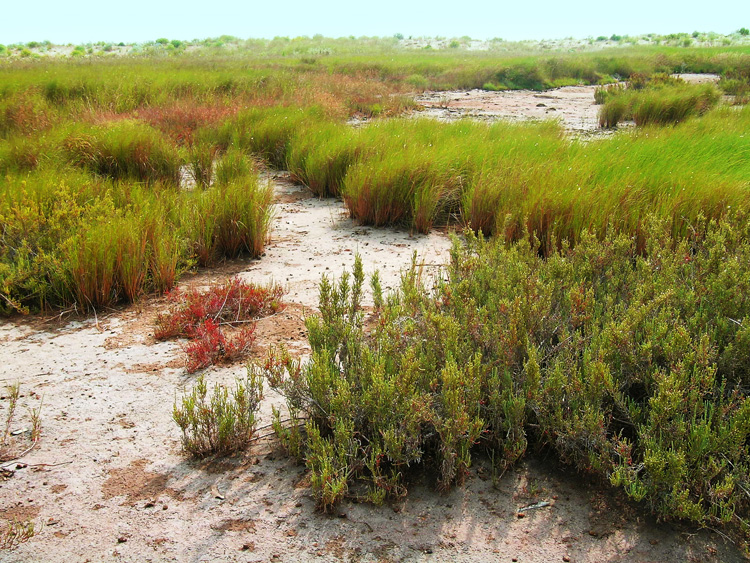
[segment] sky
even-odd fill
[[[576,38],[654,33],[703,32],[713,31],[725,34],[750,25],[750,2],[746,0],[720,0],[699,3],[695,0],[628,0],[621,2],[602,0],[497,0],[453,1],[375,0],[368,2],[336,0],[165,0],[68,0],[35,0],[31,2],[4,0],[0,18],[0,44],[49,40],[56,44],[99,42],[144,42],[162,38],[188,40],[231,35],[243,38],[263,38],[323,35],[329,37],[358,36],[390,36],[400,32],[403,36],[454,37],[469,36],[475,39],[501,38],[506,40]]]

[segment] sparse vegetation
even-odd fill
[[[21,386],[19,382],[5,386],[5,398],[8,402],[2,427],[2,436],[0,440],[0,462],[21,458],[36,446],[41,436],[42,424],[41,414],[42,408],[42,400],[36,408],[27,407],[27,422],[32,426],[28,428],[14,429],[14,424],[18,417],[18,408],[21,395]],[[14,530],[18,531],[17,526]]]
[[[38,526],[32,521],[27,521],[23,522],[16,519],[6,521],[6,528],[0,534],[0,549],[12,549],[34,537],[38,532]]]
[[[223,456],[233,453],[245,447],[254,435],[256,421],[255,416],[262,397],[262,378],[254,371],[249,369],[247,376],[244,380],[238,378],[232,391],[222,384],[216,384],[213,388],[213,393],[209,396],[207,386],[202,375],[190,392],[183,396],[180,403],[175,403],[173,410],[173,418],[182,432],[182,444],[184,451],[195,457],[201,458],[211,455]]]

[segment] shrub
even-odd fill
[[[249,352],[254,342],[254,335],[255,325],[242,328],[228,338],[216,322],[209,318],[200,323],[195,329],[191,341],[184,347],[187,358],[186,370],[189,374],[216,364],[230,364],[245,357]]]
[[[245,381],[238,378],[232,391],[220,384],[215,385],[210,398],[202,375],[191,391],[183,397],[180,406],[176,402],[173,408],[173,418],[182,432],[182,444],[184,451],[196,457],[202,458],[211,455],[228,455],[246,447],[254,435],[256,421],[255,416],[262,398],[262,378],[249,368]]]
[[[418,264],[414,263],[376,318],[372,332],[365,334],[359,303],[363,278],[361,262],[355,262],[353,283],[347,275],[335,284],[324,278],[320,287],[320,315],[307,319],[312,358],[306,366],[273,354],[266,363],[270,385],[284,393],[297,431],[281,430],[282,438],[295,437],[311,472],[311,484],[320,509],[329,510],[348,490],[364,486],[373,501],[405,494],[406,468],[418,465],[435,474],[442,489],[462,481],[477,445],[491,450],[501,470],[513,465],[531,446],[547,448],[588,476],[606,479],[665,518],[683,518],[701,525],[724,525],[747,540],[749,474],[750,402],[746,394],[750,373],[741,359],[750,353],[747,324],[750,317],[750,232],[746,215],[740,214],[718,223],[697,219],[687,240],[674,241],[669,223],[651,217],[644,222],[647,244],[642,249],[634,238],[609,233],[584,235],[573,249],[566,244],[543,259],[529,242],[484,241],[468,234],[465,242],[455,241],[447,276],[438,276],[431,289]]]
[[[193,289],[185,291],[175,290],[167,296],[170,307],[170,311],[157,315],[155,337],[160,340],[178,337],[192,338],[201,324],[208,319],[227,325],[244,322],[278,312],[284,307],[280,301],[284,291],[278,286],[259,286],[247,283],[237,277],[225,283],[213,286],[204,292]]]

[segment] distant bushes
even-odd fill
[[[665,518],[684,518],[700,525],[725,526],[747,540],[750,478],[750,401],[746,395],[750,377],[746,360],[750,351],[750,234],[746,215],[738,214],[716,223],[700,217],[689,225],[690,237],[675,242],[670,222],[652,216],[644,219],[645,249],[633,237],[609,232],[584,235],[573,249],[564,242],[544,260],[527,240],[512,244],[500,237],[491,242],[468,235],[465,242],[455,242],[446,276],[429,277],[415,262],[365,333],[360,298],[364,282],[361,264],[355,263],[354,276],[320,283],[320,314],[306,319],[313,358],[303,366],[280,351],[272,352],[265,364],[270,385],[285,394],[291,422],[285,423],[277,412],[275,429],[291,453],[305,460],[318,507],[329,511],[348,494],[378,502],[407,494],[409,469],[419,465],[436,477],[439,488],[448,488],[464,479],[476,452],[489,450],[500,472],[515,464],[529,449],[546,448],[590,477],[608,481]]]

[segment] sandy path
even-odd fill
[[[606,490],[598,488],[568,472],[534,460],[526,461],[494,483],[490,464],[478,459],[466,485],[442,496],[418,479],[405,502],[380,508],[346,501],[335,516],[317,515],[306,485],[305,469],[283,458],[270,437],[258,442],[242,457],[203,463],[191,462],[180,454],[178,432],[170,416],[176,392],[195,381],[182,370],[182,351],[177,343],[156,343],[151,336],[153,318],[165,306],[164,299],[151,298],[135,306],[91,320],[61,325],[36,319],[0,322],[0,384],[21,381],[24,405],[34,406],[44,397],[42,442],[0,483],[0,520],[29,519],[43,525],[36,537],[12,551],[0,551],[0,561],[80,562],[85,561],[529,561],[740,561],[739,554],[714,534],[656,524]],[[394,286],[415,249],[426,263],[444,262],[449,243],[445,234],[411,235],[407,232],[359,227],[348,218],[339,202],[311,198],[303,189],[279,180],[276,186],[279,200],[272,242],[262,260],[235,262],[205,273],[186,277],[181,283],[203,285],[236,273],[255,281],[274,280],[287,286],[289,309],[259,324],[258,352],[271,343],[283,341],[298,355],[307,353],[302,315],[317,303],[316,286],[322,273],[337,275],[352,264],[354,252],[361,252],[368,273],[379,266],[386,286]],[[207,370],[207,380],[228,382],[245,372],[242,366]],[[282,401],[269,391],[262,408],[260,425],[267,424],[270,405]],[[552,505],[527,511],[524,519],[517,516],[518,508],[546,500]],[[13,427],[28,425],[25,414]]]

